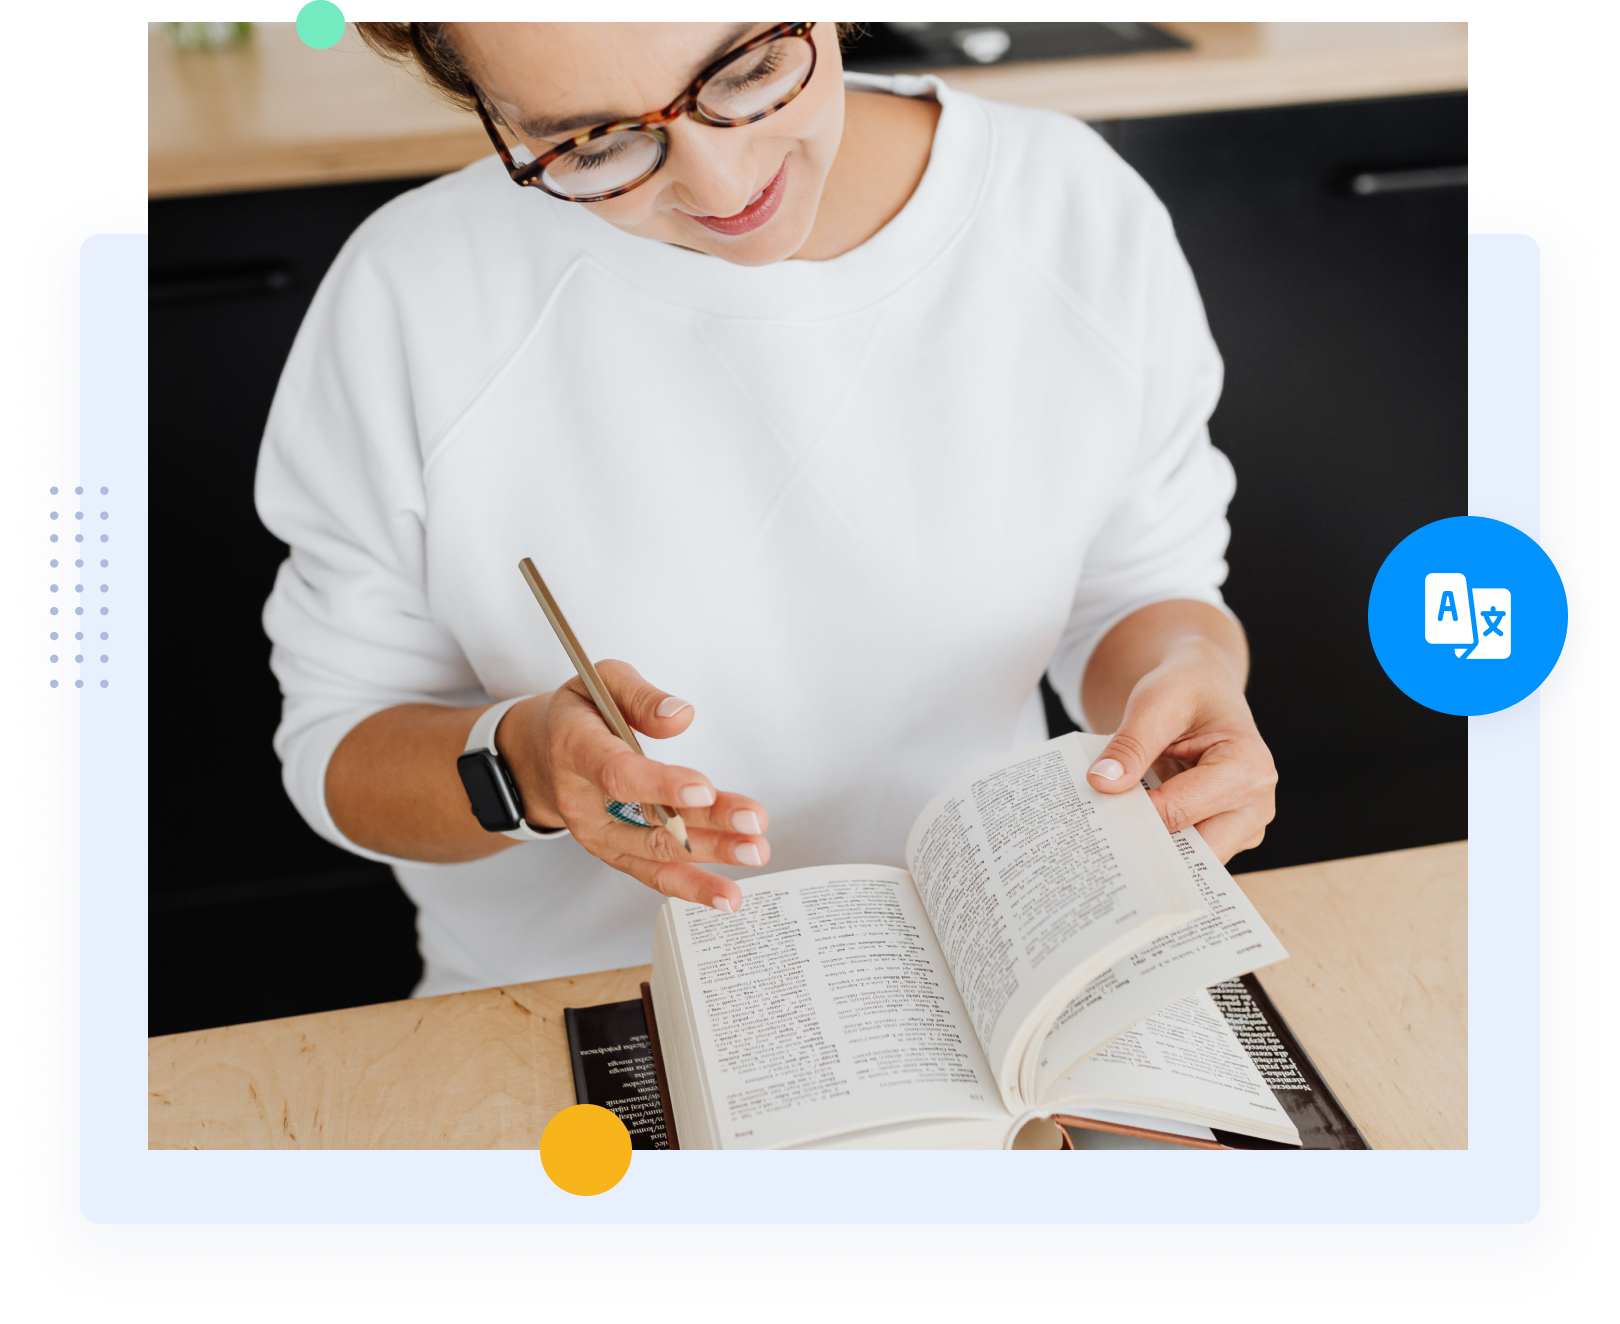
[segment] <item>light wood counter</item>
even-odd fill
[[[1467,1147],[1467,842],[1238,876],[1238,881],[1290,953],[1290,958],[1258,972],[1261,983],[1372,1148],[1463,1149]]]
[[[158,1148],[537,1148],[545,1122],[575,1101],[562,1009],[636,997],[648,966],[149,1039],[149,1146]],[[1467,1143],[1466,842],[1439,846],[1240,876],[1239,882],[1293,955],[1259,974],[1267,991],[1373,1148],[1465,1148]]]
[[[299,43],[292,24],[259,24],[250,46],[223,52],[179,52],[160,30],[149,34],[149,193],[159,197],[437,174],[462,167],[490,151],[477,120],[438,98],[412,76],[371,54],[351,30],[335,48],[316,52]],[[1453,23],[1164,24],[1192,43],[1192,49],[939,71],[948,84],[989,98],[1028,104],[1094,120],[1458,90],[1466,86],[1466,25]]]

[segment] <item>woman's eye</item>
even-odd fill
[[[751,56],[722,70],[718,80],[725,90],[745,90],[766,81],[774,75],[782,64],[783,55],[778,45],[774,43]]]
[[[579,148],[564,158],[569,168],[577,170],[586,170],[598,168],[610,162],[627,150],[627,144],[621,141],[609,144],[603,147]]]

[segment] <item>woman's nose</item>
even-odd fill
[[[671,173],[680,205],[694,214],[725,217],[741,212],[767,181],[757,179],[759,168],[746,127],[720,129],[704,126],[685,117],[668,125],[669,155],[665,169]]]

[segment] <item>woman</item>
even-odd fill
[[[1101,792],[1125,791],[1155,762],[1168,778],[1153,798],[1172,831],[1195,824],[1223,858],[1257,843],[1272,815],[1273,766],[1243,698],[1247,646],[1220,598],[1232,471],[1206,437],[1222,369],[1165,212],[1142,182],[1082,123],[951,92],[935,80],[843,76],[833,24],[361,24],[364,34],[482,117],[499,154],[395,200],[358,229],[321,286],[284,372],[261,453],[257,500],[266,525],[292,547],[264,616],[286,702],[276,744],[290,795],[316,831],[365,857],[390,862],[418,907],[426,994],[645,962],[652,916],[665,895],[736,911],[741,889],[720,869],[854,861],[897,863],[911,818],[950,777],[1045,736],[1036,686],[1046,672],[1075,719],[1117,733],[1089,776]],[[531,555],[595,658],[631,724],[662,745],[639,758],[608,732],[515,569]],[[690,854],[667,833],[610,815],[606,801],[671,804],[690,826]],[[507,775],[516,805],[476,809]],[[470,738],[484,791],[457,771]]]

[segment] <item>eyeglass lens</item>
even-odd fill
[[[652,173],[660,162],[661,144],[653,134],[638,129],[604,135],[562,155],[544,169],[546,186],[569,196],[587,196],[629,187]]]
[[[745,54],[723,67],[701,88],[697,100],[700,113],[711,120],[741,122],[768,112],[796,92],[811,68],[814,53],[808,39],[782,38]],[[653,134],[644,130],[626,130],[591,140],[553,160],[544,171],[544,183],[557,193],[572,197],[589,197],[632,187],[654,173],[661,160],[661,144]]]
[[[802,38],[783,38],[749,52],[725,65],[700,90],[697,100],[700,111],[710,118],[721,120],[743,120],[769,109],[792,94],[810,68],[813,52],[809,42]]]

